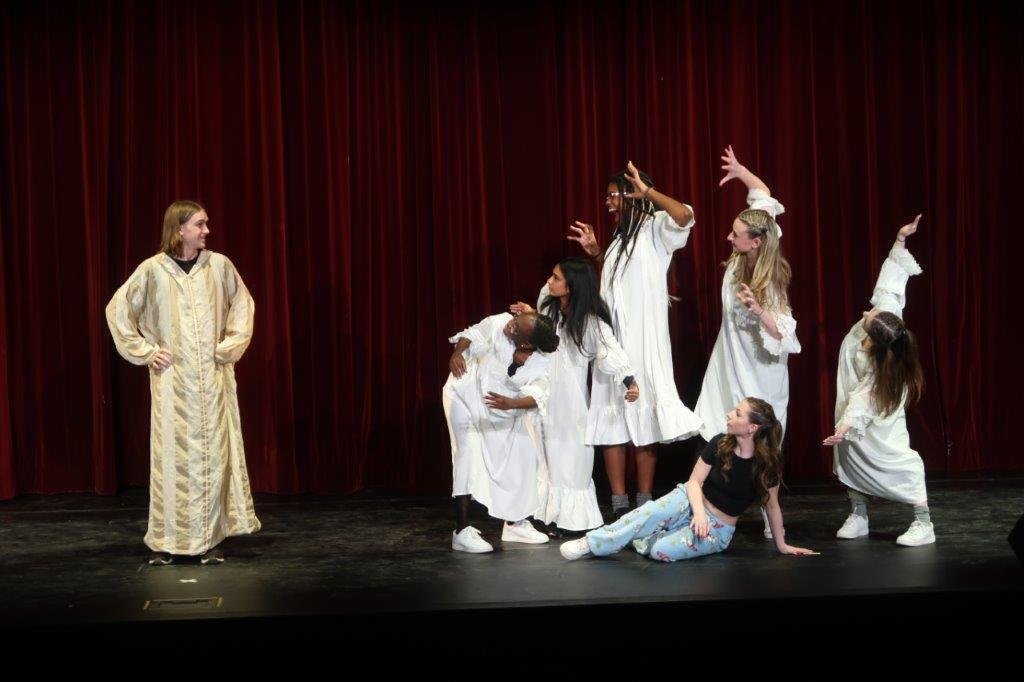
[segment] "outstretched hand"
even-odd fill
[[[810,549],[786,545],[782,552],[784,554],[788,554],[800,556],[816,555],[820,554]]]
[[[730,179],[738,178],[744,169],[736,157],[731,146],[726,147],[721,158],[723,162],[722,168],[726,173],[724,177],[720,180],[720,186],[725,185]]]
[[[834,434],[826,438],[822,442],[823,446],[833,446],[845,440],[845,436],[850,427],[842,423],[835,431]]]
[[[520,301],[509,306],[510,313],[517,316],[521,314],[527,313],[532,313],[536,312],[534,308],[528,304]]]
[[[592,226],[588,224],[578,221],[574,221],[574,224],[568,227],[575,233],[567,236],[569,240],[576,241],[581,245],[585,252],[592,256],[596,256],[601,252]]]
[[[627,173],[626,177],[633,187],[633,191],[625,194],[627,198],[637,200],[645,198],[647,193],[651,188],[644,182],[640,175],[640,171],[636,167],[631,160],[627,162]]]

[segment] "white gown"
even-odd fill
[[[844,485],[865,494],[912,504],[927,501],[923,462],[917,452],[910,447],[905,410],[905,397],[895,411],[888,416],[879,415],[871,399],[874,377],[868,353],[861,346],[867,335],[861,320],[852,325],[841,346],[837,376],[836,422],[851,425],[845,439],[834,447],[834,471]],[[894,247],[883,264],[871,301],[873,307],[901,317],[905,303],[905,287],[910,276],[920,274],[922,270],[914,257],[904,248]]]
[[[622,380],[634,374],[628,357],[617,341],[611,328],[597,317],[591,315],[584,333],[582,353],[563,323],[559,325],[558,334],[560,339],[559,350],[550,356],[551,362],[549,374],[550,394],[543,423],[545,465],[540,472],[538,480],[540,505],[536,518],[567,530],[588,530],[601,526],[604,522],[599,509],[592,476],[594,456],[593,447],[585,443],[590,401],[587,383],[588,368],[593,360],[594,375],[603,374],[608,376],[612,384],[619,386],[619,400],[624,404],[625,387]],[[549,294],[545,284],[538,301],[538,310]]]
[[[702,437],[709,442],[714,436],[726,432],[726,414],[747,396],[763,399],[771,405],[785,431],[789,395],[788,356],[800,352],[801,347],[796,335],[796,321],[788,307],[769,304],[764,306],[774,317],[781,339],[772,337],[756,315],[750,312],[736,297],[737,287],[734,283],[735,260],[725,271],[721,291],[723,315],[721,327],[708,364],[695,410],[698,417],[703,420]],[[764,190],[754,189],[748,192],[747,200],[749,208],[765,210],[774,218],[784,212],[784,207]]]
[[[616,445],[628,442],[641,446],[684,439],[697,434],[702,422],[679,398],[675,383],[668,320],[669,299],[666,278],[673,253],[686,245],[694,220],[681,227],[664,211],[659,211],[642,225],[630,260],[613,274],[616,259],[623,242],[617,235],[606,253],[601,278],[601,293],[610,308],[615,336],[627,354],[640,390],[640,399],[633,403],[624,403],[622,383],[609,374],[598,372],[592,376],[591,402],[585,442],[591,445]]]
[[[453,466],[453,496],[468,494],[488,509],[490,516],[509,521],[519,521],[535,513],[539,505],[537,475],[542,446],[538,416],[542,416],[547,405],[549,356],[537,351],[509,378],[507,370],[513,360],[514,344],[502,332],[512,315],[505,313],[489,317],[449,338],[453,344],[464,338],[471,342],[465,353],[467,372],[457,380],[451,373],[442,390],[442,400],[450,436]],[[535,409],[498,410],[488,407],[483,401],[489,391],[513,398],[532,397],[539,406]]]

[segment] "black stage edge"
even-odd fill
[[[714,628],[744,622],[799,627],[807,636],[824,638],[837,627],[906,629],[908,623],[960,631],[1001,620],[1024,621],[1024,568],[1006,540],[1024,509],[1024,478],[929,482],[936,545],[903,549],[894,540],[911,522],[909,507],[878,500],[870,504],[871,536],[844,542],[833,537],[849,508],[840,487],[794,485],[782,499],[790,542],[820,550],[819,557],[781,557],[762,536],[759,514],[742,518],[732,545],[724,554],[673,564],[654,563],[626,549],[614,557],[567,562],[558,554],[558,541],[538,546],[499,543],[499,524],[476,508],[474,523],[496,547],[494,554],[472,555],[450,551],[453,515],[447,498],[417,498],[367,493],[352,498],[257,495],[256,508],[265,530],[224,542],[227,563],[205,567],[193,560],[156,568],[145,564],[146,490],[132,489],[112,498],[87,495],[26,496],[0,504],[0,628],[7,639],[57,633],[97,639],[111,636],[143,639],[167,631],[209,632],[227,636],[329,639],[344,631],[350,644],[382,637],[448,640],[458,631],[463,641],[485,643],[515,632],[547,633],[567,646],[616,639],[641,643],[656,622],[697,623]]]

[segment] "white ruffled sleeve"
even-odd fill
[[[523,396],[531,397],[535,400],[539,414],[543,418],[547,417],[546,408],[547,403],[550,393],[550,384],[547,372],[544,372],[527,383],[519,387]]]
[[[776,311],[769,309],[768,312],[772,314],[778,330],[781,334],[781,339],[776,339],[759,319],[757,326],[763,347],[772,355],[778,357],[784,354],[795,354],[801,352],[802,348],[796,335],[797,323],[790,310]]]
[[[871,300],[871,305],[875,308],[896,314],[901,317],[906,302],[905,291],[907,282],[911,276],[921,274],[923,270],[910,252],[904,248],[898,248],[894,246],[882,266]]]
[[[850,393],[847,406],[836,428],[843,424],[850,426],[845,438],[854,441],[859,441],[864,437],[867,428],[878,415],[873,403],[871,396],[874,385],[874,375],[869,372]]]
[[[779,358],[784,354],[795,354],[801,352],[802,348],[796,335],[797,323],[789,307],[770,303],[763,307],[773,316],[777,328],[781,335],[780,340],[773,337],[759,317],[733,298],[730,302],[729,313],[737,327],[743,328],[753,334],[755,327],[762,346],[769,354]],[[726,272],[726,278],[731,277],[731,269]]]
[[[595,370],[607,375],[611,376],[615,385],[621,385],[627,376],[635,375],[628,356],[617,340],[611,327],[601,320],[592,317],[586,331],[584,345],[587,351],[593,353]]]
[[[785,212],[784,206],[774,198],[771,194],[764,190],[759,188],[753,188],[748,191],[747,198],[748,207],[751,209],[763,210],[770,214],[779,228],[779,235],[780,240],[782,236],[782,230],[778,223],[777,217]]]

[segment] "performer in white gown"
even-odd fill
[[[733,253],[726,262],[721,294],[722,306],[722,325],[711,355],[695,410],[697,416],[703,420],[702,437],[707,440],[724,431],[726,415],[745,396],[758,397],[771,405],[785,432],[789,395],[788,356],[801,350],[788,298],[788,288],[791,276],[790,266],[782,254],[780,242],[782,232],[775,219],[784,212],[784,207],[772,196],[768,185],[739,163],[730,145],[724,152],[722,169],[726,171],[720,186],[736,177],[748,187],[747,208],[738,215],[727,238],[732,243]],[[764,535],[772,538],[768,519],[765,515]]]
[[[608,375],[612,385],[617,385],[622,406],[637,399],[640,393],[628,357],[615,338],[607,304],[601,299],[596,272],[591,263],[581,258],[567,258],[556,265],[540,293],[537,309],[554,320],[560,340],[558,351],[552,355],[549,375],[550,395],[543,423],[545,463],[539,477],[540,507],[536,518],[561,530],[582,531],[602,526],[603,521],[598,505],[592,476],[594,455],[592,446],[585,443],[589,411],[588,368],[593,365],[594,373]],[[534,311],[529,305],[520,302],[511,306],[514,314]]]
[[[915,518],[908,530],[897,538],[899,545],[912,546],[934,543],[935,537],[927,500],[923,461],[910,446],[905,407],[918,401],[923,388],[923,376],[915,338],[902,321],[907,280],[923,271],[905,246],[906,239],[916,232],[920,214],[913,222],[901,228],[879,275],[871,301],[873,308],[854,324],[842,342],[837,373],[836,430],[823,444],[834,446],[834,472],[847,488],[852,508],[851,513],[837,533],[837,537],[847,539],[865,536],[869,531],[866,503],[868,495],[912,504]]]
[[[623,405],[621,386],[612,375],[597,372],[593,377],[587,443],[604,446],[605,467],[611,487],[613,512],[618,518],[630,508],[625,486],[626,445],[632,444],[636,457],[638,479],[636,505],[650,501],[656,463],[656,444],[684,439],[697,434],[702,422],[680,400],[675,383],[668,320],[669,297],[666,278],[673,254],[685,246],[694,223],[692,208],[654,189],[652,179],[629,162],[627,170],[612,177],[607,186],[606,205],[617,227],[603,258],[592,226],[577,221],[569,238],[579,242],[590,256],[602,259],[601,292],[610,309],[614,333],[630,360],[640,392],[638,401]]]
[[[457,551],[490,552],[493,548],[468,521],[470,500],[474,499],[487,508],[491,516],[504,520],[502,541],[541,543],[549,541],[547,536],[535,530],[528,519],[538,508],[537,469],[542,450],[537,413],[542,416],[547,404],[549,355],[557,349],[559,341],[551,319],[532,313],[515,316],[504,313],[488,317],[448,339],[456,346],[449,362],[451,372],[441,394],[450,436],[453,466],[453,496],[456,507],[457,527],[452,536],[452,548]]]

